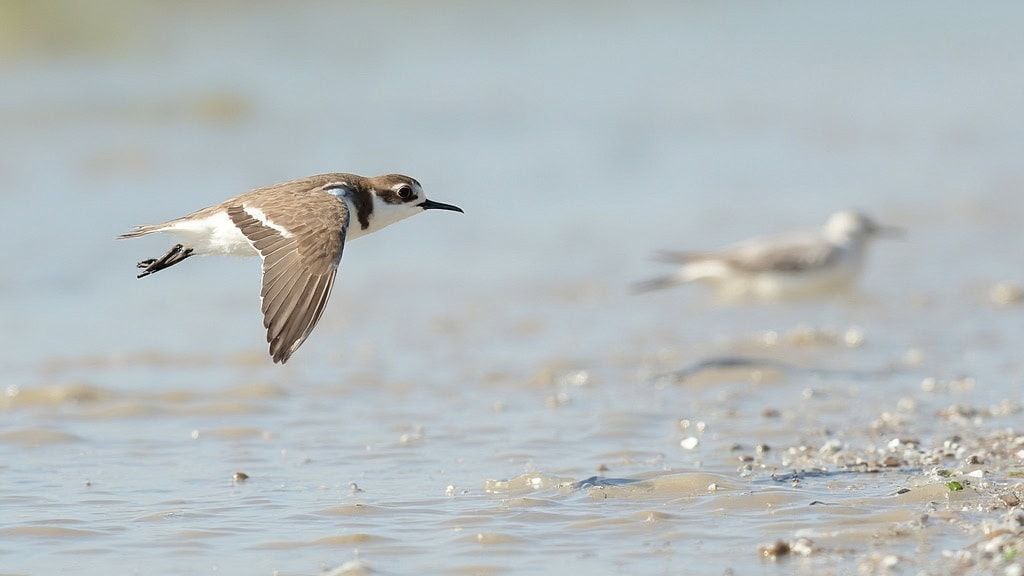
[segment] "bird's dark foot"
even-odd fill
[[[164,255],[159,258],[140,261],[137,265],[138,268],[143,269],[142,273],[138,274],[137,278],[141,278],[161,270],[167,268],[184,260],[193,254],[193,248],[185,248],[180,244],[176,244]]]

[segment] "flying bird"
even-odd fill
[[[255,189],[218,204],[161,224],[139,226],[118,238],[133,238],[160,232],[175,234],[179,240],[165,255],[138,262],[142,278],[177,264],[194,255],[221,254],[262,257],[261,305],[270,355],[275,363],[285,363],[307,338],[318,322],[328,301],[342,255],[347,242],[379,230],[393,223],[424,211],[433,209],[464,212],[456,206],[428,200],[419,182],[409,176],[390,174],[369,178],[347,173],[333,173],[312,176]]]

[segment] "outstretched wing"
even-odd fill
[[[349,212],[345,203],[329,194],[317,191],[317,196],[305,195],[301,208],[293,204],[288,210],[274,210],[272,218],[257,203],[244,203],[226,207],[229,217],[263,257],[261,304],[270,352],[274,362],[285,363],[307,338],[318,322],[328,301],[343,250],[349,219]]]

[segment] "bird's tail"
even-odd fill
[[[673,264],[684,264],[683,269],[673,274],[661,276],[632,284],[632,290],[635,294],[673,287],[691,281],[695,279],[685,265],[701,258],[702,254],[698,252],[674,251],[663,250],[656,253],[653,258],[656,261]]]
[[[677,264],[685,264],[708,257],[706,253],[691,251],[677,251],[663,250],[656,253],[653,259],[659,262]]]
[[[679,269],[674,273],[654,278],[646,281],[633,284],[633,292],[645,292],[662,289],[697,281],[708,281],[713,282],[728,273],[728,265],[712,257],[708,253],[692,252],[660,251],[656,254],[655,259],[667,263],[680,265]]]
[[[680,272],[675,274],[665,275],[632,284],[632,291],[636,293],[641,293],[673,287],[692,280]]]
[[[139,237],[166,229],[166,224],[161,224],[159,225],[145,225],[137,226],[132,230],[116,237],[119,239],[126,239]]]

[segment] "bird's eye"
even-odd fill
[[[409,186],[405,185],[401,187],[397,190],[398,197],[404,200],[408,200],[412,198],[414,194],[412,188]]]

